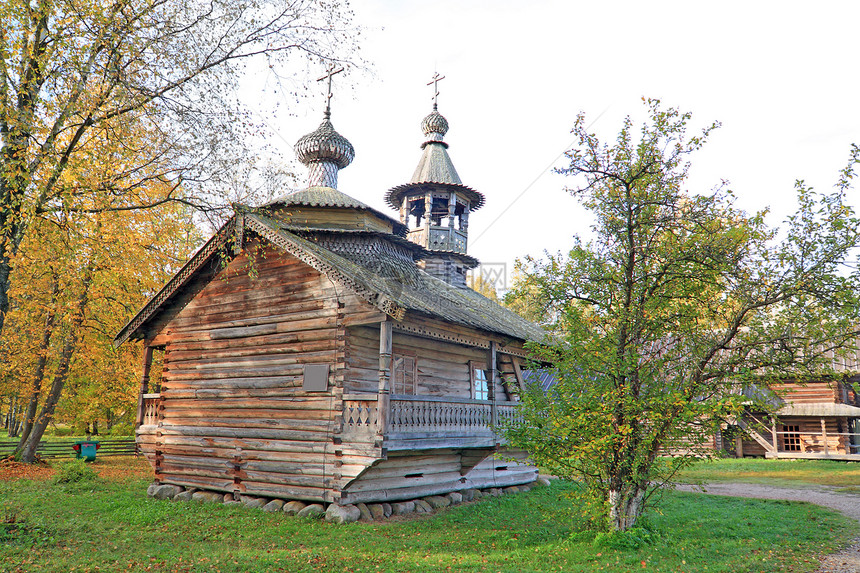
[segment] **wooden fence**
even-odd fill
[[[135,439],[131,437],[127,438],[100,439],[96,437],[93,441],[98,441],[100,446],[97,452],[97,457],[125,455],[132,455],[136,453],[135,446]],[[37,449],[37,455],[43,458],[53,458],[74,457],[75,453],[72,447],[78,439],[58,441],[41,441]],[[2,440],[0,444],[0,458],[11,455],[17,445],[17,440]]]

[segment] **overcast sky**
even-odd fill
[[[421,119],[431,111],[432,89],[426,85],[436,70],[447,78],[440,83],[439,110],[449,121],[449,153],[464,183],[486,195],[486,205],[470,218],[469,253],[486,263],[513,263],[514,258],[569,249],[573,234],[588,235],[589,218],[564,191],[565,177],[552,173],[551,167],[565,165],[561,154],[574,143],[570,131],[578,112],[583,111],[600,137],[613,140],[625,115],[644,120],[641,97],[659,97],[666,105],[692,112],[695,127],[719,120],[723,125],[693,160],[689,190],[704,193],[725,178],[747,211],[771,207],[775,225],[792,209],[794,179],[803,179],[821,190],[829,189],[847,160],[851,141],[860,143],[860,84],[858,79],[860,3],[851,1],[805,2],[573,1],[352,0],[357,20],[365,29],[361,52],[373,71],[336,76],[332,113],[333,126],[356,147],[355,162],[340,173],[339,189],[396,217],[382,202],[387,188],[408,182],[421,155]],[[290,144],[319,125],[324,105],[322,82],[318,94],[276,120],[277,142],[286,157],[293,156]]]

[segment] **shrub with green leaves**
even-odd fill
[[[86,464],[83,459],[73,459],[60,462],[57,466],[57,473],[51,481],[56,484],[64,484],[88,482],[96,481],[98,478],[98,474],[91,466]]]
[[[135,429],[131,424],[127,423],[119,423],[121,424],[116,424],[109,430],[109,435],[115,437],[133,437],[135,434]]]

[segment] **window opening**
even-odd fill
[[[473,392],[472,393],[474,399],[483,400],[489,400],[489,390],[486,366],[483,364],[471,363],[471,375]]]
[[[799,425],[783,425],[783,439],[784,451],[801,451],[801,438],[799,432]]]
[[[417,394],[417,383],[416,360],[414,356],[410,356],[398,354],[394,354],[392,358],[393,380],[393,388],[395,394]]]

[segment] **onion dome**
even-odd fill
[[[422,146],[423,148],[427,143],[434,142],[442,143],[447,148],[448,144],[443,141],[444,136],[449,129],[449,125],[444,116],[439,113],[434,103],[433,111],[422,120],[421,126],[423,134],[428,138]]]
[[[336,189],[338,172],[350,164],[354,158],[355,152],[351,143],[334,129],[327,112],[324,120],[316,130],[300,138],[295,146],[295,151],[299,160],[309,168],[309,187],[330,187]]]

